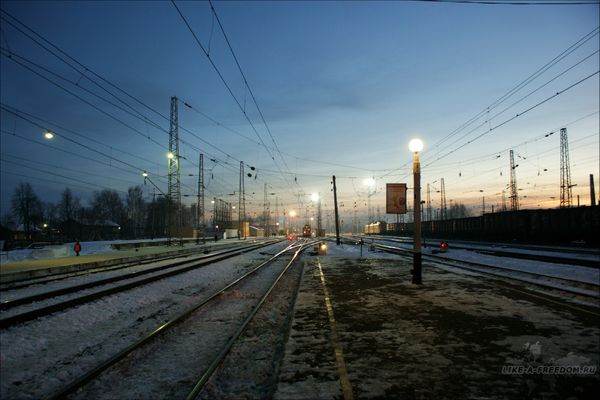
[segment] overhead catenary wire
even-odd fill
[[[278,170],[282,172],[281,169],[273,154],[260,135],[256,127],[248,115],[245,109],[225,79],[219,68],[217,66],[189,23],[187,19],[183,14],[177,5],[174,0],[170,0],[185,25],[204,54],[222,82],[242,113],[255,134],[269,155]],[[281,177],[285,182],[285,175],[282,173]]]
[[[168,134],[168,131],[158,124],[147,117],[115,94],[87,75],[89,73],[116,90],[169,122],[169,117],[154,109],[138,98],[127,92],[100,75],[71,56],[58,46],[51,42],[9,13],[2,9],[2,19],[18,31],[52,54],[64,63],[110,95],[139,115],[138,118]],[[201,138],[180,124],[180,128],[193,136],[197,139],[223,153],[229,158],[235,159],[236,158],[224,151]],[[192,147],[196,151],[200,151],[200,149],[183,140],[181,142]],[[194,162],[186,159],[186,161],[197,167]],[[215,156],[211,155],[214,159],[219,159]],[[13,21],[9,20],[10,17]],[[19,26],[23,27],[22,30]],[[210,154],[205,151],[206,154]],[[145,137],[150,138],[146,135]]]
[[[252,90],[244,73],[236,55],[232,47],[228,37],[225,31],[218,15],[215,9],[211,0],[208,0],[213,14],[220,28],[224,38],[233,57],[240,73],[244,81],[245,86],[250,94],[255,106],[268,133],[282,161],[287,170],[291,173],[291,171],[287,163],[280,150],[278,145],[273,136],[270,128],[265,119],[261,109]]]
[[[600,27],[597,27],[589,32],[552,59],[543,65],[530,75],[482,110],[474,116],[462,124],[432,146],[435,148],[446,142],[446,140],[458,133],[469,126],[474,122],[479,119],[493,109],[501,104],[530,83],[560,61],[572,53],[594,37],[599,33]]]

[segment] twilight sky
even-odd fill
[[[386,182],[407,182],[412,186],[409,140],[418,135],[426,144],[421,156],[423,197],[429,182],[433,209],[439,206],[440,180],[444,177],[447,200],[467,204],[478,215],[484,195],[487,208],[499,207],[510,179],[509,150],[514,149],[521,208],[548,208],[558,206],[560,177],[559,130],[567,127],[574,199],[589,205],[589,174],[599,177],[599,5],[526,5],[411,2],[309,2],[215,1],[213,5],[249,85],[249,92],[208,2],[175,2],[209,56],[210,61],[170,1],[95,2],[1,1],[1,213],[7,213],[16,184],[29,181],[42,200],[56,202],[65,187],[70,187],[86,204],[93,192],[107,187],[125,193],[129,186],[145,184],[140,172],[147,170],[158,187],[167,191],[167,161],[170,97],[178,96],[182,191],[184,202],[190,205],[196,195],[199,152],[205,154],[206,195],[237,203],[239,161],[257,167],[257,178],[246,179],[249,214],[262,211],[263,187],[266,182],[272,209],[276,200],[280,212],[309,206],[311,193],[322,193],[325,209],[332,209],[331,175],[336,175],[343,218],[350,218],[354,203],[365,214],[369,189],[374,207],[384,204]],[[44,127],[57,133],[52,142],[43,139]],[[144,185],[145,198],[151,201],[153,186]],[[376,179],[372,190],[365,183],[367,177]],[[252,99],[252,93],[261,110],[266,126]],[[40,44],[68,62],[63,62]]]

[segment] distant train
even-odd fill
[[[304,224],[302,235],[304,237],[311,237],[312,235],[312,233],[310,225],[306,224],[305,226]]]
[[[382,221],[374,223],[365,225],[365,234],[382,234],[387,232],[387,223],[383,221]]]
[[[600,206],[584,206],[571,208],[551,209],[537,209],[488,213],[482,216],[451,219],[438,221],[422,221],[421,226],[421,233],[426,237],[431,237],[508,241],[536,242],[543,243],[563,243],[578,242],[596,246],[600,246]],[[387,223],[383,221],[364,225],[364,234],[374,234],[410,235],[413,233],[413,223]]]

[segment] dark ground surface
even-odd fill
[[[598,317],[573,308],[566,308],[527,294],[527,289],[515,286],[518,290],[495,284],[486,278],[449,272],[424,265],[423,286],[410,284],[410,261],[384,256],[380,259],[371,254],[369,258],[345,257],[339,253],[320,258],[335,318],[338,349],[337,362],[335,354],[336,337],[332,332],[316,257],[312,257],[306,267],[275,395],[276,399],[320,399],[343,398],[340,376],[340,358],[347,371],[354,398],[389,399],[595,399],[600,390],[600,378],[598,372],[600,346]],[[535,373],[503,374],[503,367],[517,365],[525,368],[543,366],[591,366],[597,368],[595,374]]]

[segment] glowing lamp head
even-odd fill
[[[416,138],[413,138],[409,143],[409,148],[411,152],[419,152],[423,150],[423,143],[420,139]]]
[[[294,217],[296,216],[296,212],[293,210],[291,210],[289,214],[291,216],[289,217]]]
[[[311,194],[311,197],[310,197],[312,201],[316,201],[315,202],[319,200],[319,195],[316,193]]]
[[[168,152],[167,154],[167,158],[169,159],[173,159],[174,158],[174,154],[172,152]]]
[[[365,185],[370,187],[375,186],[375,180],[372,178],[368,178],[364,180],[364,183]]]
[[[148,174],[145,170],[142,174],[143,177],[148,177]]]
[[[44,132],[44,138],[48,140],[49,140],[53,139],[55,135],[50,131],[48,130]]]

